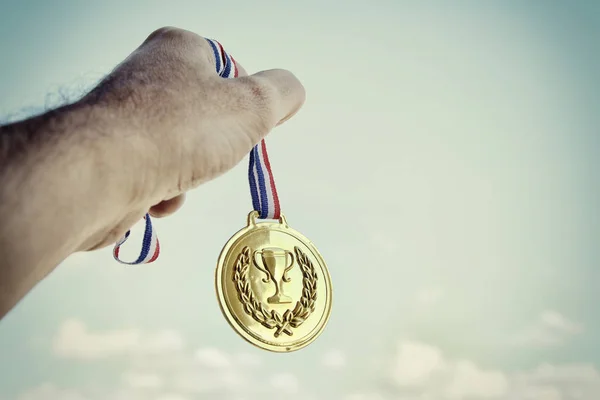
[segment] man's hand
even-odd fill
[[[305,98],[304,87],[290,72],[282,70],[264,71],[249,77],[239,62],[240,78],[231,80],[219,77],[216,72],[214,54],[208,42],[196,34],[176,28],[163,28],[156,31],[95,90],[85,100],[103,104],[122,113],[123,118],[132,119],[141,125],[136,133],[141,138],[140,142],[130,155],[138,164],[128,162],[122,166],[129,168],[133,179],[129,188],[143,205],[139,217],[150,208],[151,215],[159,217],[170,214],[181,206],[186,191],[231,169],[274,127],[294,115],[301,107]],[[114,244],[132,224],[127,220],[123,225],[106,233],[100,243],[93,243],[94,248]]]
[[[268,70],[249,76],[238,62],[239,78],[223,79],[217,75],[212,47],[205,39],[193,33],[175,28],[163,28],[156,31],[92,91],[76,103],[33,118],[0,128],[0,319],[37,283],[73,252],[96,249],[113,244],[147,212],[160,217],[172,213],[182,205],[185,192],[231,169],[274,127],[294,115],[303,104],[305,97],[304,87],[290,72],[283,70]]]

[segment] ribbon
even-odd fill
[[[253,208],[258,212],[260,219],[280,219],[280,204],[269,159],[265,141],[264,139],[252,149],[249,155],[249,161],[248,176]],[[224,78],[233,78],[238,77],[239,72],[234,58],[227,53],[219,42],[211,39],[206,39],[212,48],[216,63],[216,71],[218,75]]]
[[[264,139],[250,151],[248,174],[253,209],[258,212],[260,219],[280,219],[280,207],[279,200]],[[129,262],[122,261],[119,257],[120,248],[128,239],[131,231],[127,231],[123,237],[116,243],[113,252],[113,257],[120,263],[129,265],[146,264],[154,262],[160,254],[160,245],[149,214],[144,215],[145,226],[144,235],[142,241],[142,248],[138,257],[135,261]],[[211,39],[206,39],[212,48],[215,60],[217,74],[223,78],[238,78],[239,71],[233,57],[226,53],[222,46],[218,41]]]
[[[153,228],[150,216],[148,213],[144,216],[145,227],[141,250],[139,256],[135,261],[129,262],[122,261],[119,257],[120,247],[126,242],[130,235],[130,230],[126,232],[124,236],[116,243],[113,252],[114,259],[120,263],[129,265],[146,264],[154,262],[158,258],[160,251],[160,245],[157,237],[156,232]]]

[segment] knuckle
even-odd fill
[[[146,42],[158,40],[165,41],[180,43],[187,43],[199,41],[202,38],[198,35],[190,31],[170,26],[166,26],[158,29],[151,33],[146,40]]]
[[[173,27],[167,26],[156,29],[152,32],[147,38],[145,42],[148,42],[153,41],[162,37],[167,34],[170,30],[176,29],[178,29]]]
[[[183,62],[183,66],[197,65],[198,63],[205,64],[209,64],[214,63],[211,57],[214,57],[208,43],[202,36],[190,31],[173,27],[168,26],[157,29],[150,34],[142,46],[151,51],[157,50],[163,54],[167,54],[169,59],[176,59]]]

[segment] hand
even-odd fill
[[[164,28],[156,31],[91,92],[79,101],[28,119],[0,127],[0,319],[71,253],[100,248],[113,244],[149,211],[155,216],[166,216],[181,206],[185,192],[225,172],[234,166],[274,127],[294,115],[304,103],[305,94],[303,86],[289,71],[269,70],[249,76],[238,63],[239,77],[231,80],[218,77],[212,47],[204,38],[180,29]]]
[[[249,76],[236,60],[240,78],[226,79],[217,76],[213,50],[204,38],[188,31],[174,28],[161,28],[155,32],[84,99],[84,103],[105,107],[138,126],[133,135],[113,142],[120,148],[134,142],[126,155],[127,160],[115,161],[122,163],[122,173],[131,175],[127,185],[120,189],[130,191],[132,207],[116,219],[116,225],[103,227],[84,242],[82,250],[91,250],[113,244],[149,210],[151,215],[161,217],[171,214],[183,205],[185,192],[229,170],[242,160],[249,152],[272,128],[293,116],[301,107],[305,98],[304,87],[293,74],[284,70],[268,70]]]

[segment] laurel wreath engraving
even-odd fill
[[[297,247],[294,248],[297,262],[302,270],[303,278],[303,283],[302,296],[293,310],[289,309],[285,311],[282,315],[275,310],[268,310],[262,302],[258,301],[251,288],[249,277],[249,272],[251,256],[250,248],[246,246],[242,250],[235,263],[233,280],[236,285],[238,295],[246,313],[251,316],[265,327],[271,329],[276,329],[273,336],[278,337],[283,333],[292,336],[293,334],[292,328],[296,328],[303,324],[315,309],[315,302],[317,298],[317,275],[313,265],[309,258]]]

